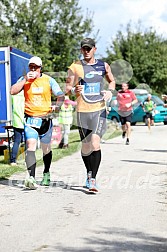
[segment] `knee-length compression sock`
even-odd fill
[[[49,152],[49,153],[43,156],[44,168],[44,172],[42,173],[46,173],[49,172],[50,167],[52,159],[52,151]]]
[[[35,178],[36,161],[35,152],[35,151],[26,151],[25,161],[26,163],[27,169],[29,173],[29,175],[34,177]]]
[[[91,154],[90,160],[91,162],[92,178],[96,178],[97,173],[100,165],[101,159],[101,150],[97,150],[99,151],[93,151]]]

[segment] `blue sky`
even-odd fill
[[[79,0],[79,7],[80,5],[84,14],[85,14],[87,9],[94,13],[93,21],[95,26],[95,31],[100,30],[99,35],[99,39],[97,43],[97,51],[100,55],[105,56],[105,52],[106,48],[111,42],[112,38],[114,38],[118,30],[125,31],[126,26],[129,21],[135,24],[140,20],[142,24],[143,30],[153,26],[157,32],[157,34],[162,34],[167,38],[167,0],[150,0],[152,1],[146,0]]]

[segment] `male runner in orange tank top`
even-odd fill
[[[13,95],[18,93],[22,90],[24,90],[25,104],[25,122],[24,126],[26,145],[26,159],[25,157],[26,164],[29,174],[28,178],[25,181],[25,186],[31,189],[37,189],[37,184],[35,180],[36,160],[35,154],[37,143],[38,137],[39,137],[43,154],[44,170],[41,185],[45,186],[49,186],[50,180],[50,173],[49,171],[52,159],[51,143],[52,129],[53,127],[52,120],[49,116],[50,112],[52,111],[51,106],[51,94],[53,93],[57,98],[57,108],[60,108],[64,100],[64,95],[58,84],[54,79],[49,76],[44,74],[41,71],[42,65],[42,61],[39,57],[35,56],[29,60],[29,72],[24,76],[20,78],[16,84],[12,85],[10,93]]]

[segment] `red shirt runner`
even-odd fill
[[[132,103],[131,102],[136,99],[136,97],[133,91],[129,90],[124,91],[122,90],[118,92],[117,96],[117,100],[120,112],[121,111],[129,111],[133,110],[132,106],[131,105],[128,109],[125,105],[128,103]]]

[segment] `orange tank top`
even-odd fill
[[[25,106],[25,113],[30,116],[38,117],[39,116],[43,116],[51,112],[51,92],[50,83],[49,81],[50,77],[44,74],[41,74],[43,75],[39,78],[37,78],[31,82],[27,81],[24,86]]]

